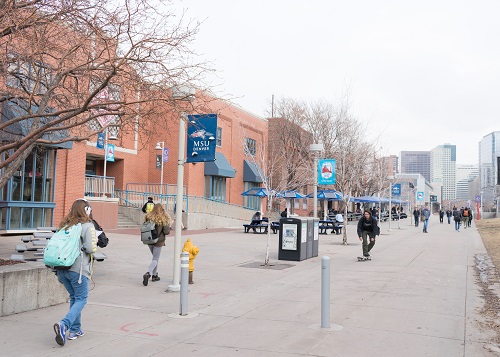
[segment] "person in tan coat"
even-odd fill
[[[160,281],[157,270],[162,248],[165,244],[166,235],[170,234],[171,222],[171,218],[162,204],[155,204],[151,212],[147,213],[145,217],[145,221],[150,221],[155,223],[155,227],[158,237],[157,243],[148,245],[152,255],[152,260],[148,268],[148,270],[143,276],[143,285],[147,287],[150,277],[152,282]]]

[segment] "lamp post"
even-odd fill
[[[313,217],[317,219],[317,205],[318,201],[317,197],[318,179],[318,157],[319,153],[323,151],[324,149],[322,142],[318,142],[320,143],[315,143],[310,145],[310,151],[313,152],[314,156],[314,179],[313,200]]]
[[[163,172],[164,164],[163,159],[164,145],[164,141],[160,141],[162,142],[157,142],[155,149],[156,150],[161,150],[161,167],[160,186],[160,203],[162,202],[163,196]]]
[[[103,178],[103,188],[102,197],[107,197],[106,194],[107,191],[106,186],[107,165],[108,151],[108,140],[115,140],[119,139],[114,134],[110,135],[109,134],[108,126],[105,130],[104,147],[104,157]]]
[[[391,231],[392,212],[392,181],[394,177],[393,176],[389,176],[387,177],[388,179],[390,184],[389,185],[389,226],[388,231]]]
[[[172,284],[168,286],[167,291],[180,291],[180,269],[181,241],[182,220],[183,200],[183,180],[184,176],[185,148],[186,132],[185,125],[186,115],[183,111],[180,116],[178,142],[178,161],[177,184],[176,200],[175,223],[174,254],[173,263],[173,277]],[[195,96],[195,89],[183,86],[182,86],[180,87],[172,88],[172,97],[177,100],[190,102],[194,100]]]
[[[485,192],[481,191],[480,192],[480,219],[483,219],[483,193]]]

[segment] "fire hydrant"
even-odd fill
[[[189,284],[194,284],[193,280],[194,264],[194,260],[196,256],[199,252],[199,248],[196,246],[194,246],[189,237],[186,242],[184,244],[182,251],[184,252],[188,252],[189,254]]]

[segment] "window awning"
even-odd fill
[[[261,183],[264,181],[263,180],[260,175],[259,172],[257,164],[247,160],[244,160],[244,164],[243,179],[244,182],[252,182]]]
[[[204,173],[205,176],[220,176],[224,177],[235,178],[236,172],[222,153],[216,152],[215,155],[215,162],[205,162]]]
[[[2,140],[13,141],[17,140],[21,137],[26,136],[31,131],[34,121],[31,117],[26,119],[12,124],[5,128],[1,135]],[[2,102],[1,122],[5,122],[21,116],[23,117],[28,114],[28,105],[26,101],[22,100],[16,101],[13,100],[9,101]],[[66,129],[44,134],[42,138],[48,141],[57,141],[67,137],[68,133]],[[65,142],[58,144],[39,144],[37,145],[57,148],[70,149],[72,148],[72,142]],[[55,117],[48,116],[39,118],[41,126],[53,119]],[[38,111],[38,107],[32,103],[31,109],[34,114]],[[52,109],[48,109],[47,114],[54,110]]]

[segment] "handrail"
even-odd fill
[[[113,197],[115,190],[115,179],[114,177],[91,175],[85,175],[85,188],[84,195],[92,197],[98,197],[102,196]]]

